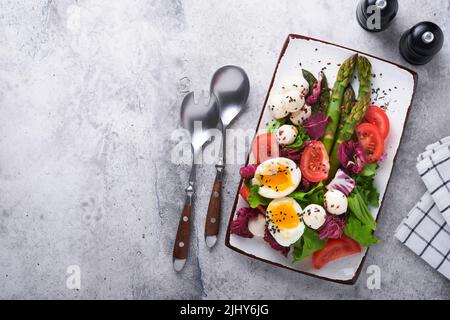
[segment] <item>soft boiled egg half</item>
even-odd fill
[[[286,197],[284,198],[272,200],[269,205],[266,212],[266,220],[269,231],[277,243],[284,247],[288,247],[298,241],[303,234],[305,229],[305,225],[303,222],[301,217],[302,209],[298,203],[292,198]]]
[[[294,161],[286,158],[273,158],[262,163],[257,167],[253,181],[254,184],[258,184],[260,187],[258,193],[265,198],[276,199],[285,197],[297,189],[301,180],[301,171]]]

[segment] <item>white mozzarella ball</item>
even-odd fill
[[[292,76],[285,79],[283,79],[281,87],[281,93],[285,93],[289,91],[294,90],[299,93],[300,96],[305,97],[309,92],[309,85],[307,81],[302,76],[298,75],[299,76]]]
[[[298,135],[298,130],[295,126],[289,125],[282,125],[276,132],[276,137],[279,144],[283,146],[289,145],[293,143],[297,137]]]
[[[324,224],[326,220],[326,212],[324,208],[322,206],[314,204],[311,204],[304,209],[302,214],[302,218],[306,225],[315,230],[317,230],[324,225]]]
[[[265,233],[266,223],[266,218],[263,214],[258,214],[258,216],[254,218],[251,218],[248,222],[248,228],[249,230],[254,236],[259,237],[264,237]]]
[[[305,104],[299,111],[291,114],[290,119],[293,124],[297,125],[301,125],[310,118],[310,117],[312,113],[312,109],[310,105]]]
[[[348,205],[348,201],[346,196],[341,191],[337,190],[330,190],[325,193],[324,200],[324,205],[326,209],[330,214],[337,215],[341,215],[347,212]]]
[[[309,91],[309,84],[302,76],[299,85],[301,91],[301,95],[304,96],[308,95]]]
[[[268,107],[274,119],[281,119],[286,117],[289,113],[286,108],[285,101],[284,97],[282,95],[278,94],[274,94],[269,97],[266,107]]]
[[[289,113],[296,112],[300,111],[305,104],[305,97],[301,95],[300,94],[298,90],[290,90],[285,93],[283,103],[285,110],[289,112]]]

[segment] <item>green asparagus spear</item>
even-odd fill
[[[359,56],[357,61],[358,79],[360,84],[358,96],[358,99],[355,105],[352,109],[347,119],[335,144],[350,140],[353,135],[354,131],[356,127],[363,119],[365,115],[370,102],[370,95],[372,75],[372,70],[371,65],[367,58]]]
[[[342,127],[350,113],[355,102],[355,93],[353,88],[351,84],[349,84],[349,86],[345,89],[341,111],[341,116],[339,129],[342,128]]]
[[[342,129],[348,120],[353,107],[355,103],[355,93],[350,83],[349,85],[345,90],[343,99],[343,103],[341,107],[341,116],[337,133],[337,142],[341,137]],[[337,148],[335,143],[331,153],[330,163],[330,167],[329,180],[333,179],[336,172],[339,166],[339,163],[336,158],[337,152]]]
[[[340,115],[340,109],[343,98],[344,92],[349,83],[351,78],[353,75],[358,55],[353,55],[342,64],[338,72],[337,78],[332,90],[332,93],[329,107],[327,113],[327,115],[330,119],[325,131],[325,135],[323,139],[324,146],[329,154],[330,154],[333,144],[337,128],[338,128]]]
[[[338,149],[341,143],[348,141],[352,138],[355,129],[363,119],[365,115],[370,102],[370,92],[372,76],[371,65],[367,58],[359,56],[357,61],[358,79],[360,84],[357,102],[355,104],[348,115],[342,123],[339,129],[336,140],[333,147],[330,158],[330,171],[329,176],[331,180],[334,176],[336,171],[339,166],[339,162],[337,158]],[[343,109],[347,109],[345,105]]]

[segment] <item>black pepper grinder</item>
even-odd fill
[[[390,26],[396,15],[398,11],[398,0],[360,0],[358,4],[356,12],[357,20],[361,27],[370,32],[378,32],[382,31],[386,29]]]
[[[440,27],[431,22],[425,21],[417,24],[402,35],[400,42],[400,53],[409,63],[417,65],[422,65],[430,62],[437,53],[442,49],[444,41],[444,35]]]

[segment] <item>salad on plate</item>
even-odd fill
[[[244,238],[262,237],[273,250],[287,257],[291,256],[294,263],[311,256],[313,268],[320,269],[332,261],[361,252],[363,247],[369,247],[380,242],[373,233],[377,225],[369,207],[379,207],[379,194],[373,180],[384,157],[384,142],[390,132],[389,120],[383,108],[371,104],[372,65],[366,57],[357,54],[350,57],[340,65],[334,86],[330,89],[324,70],[316,76],[303,68],[302,73],[279,81],[280,85],[274,86],[267,100],[267,106],[273,119],[268,125],[266,132],[257,135],[253,143],[250,164],[239,170],[244,183],[239,195],[248,202],[248,207],[239,209],[231,225],[231,233]],[[359,83],[357,93],[353,88],[356,77]]]

